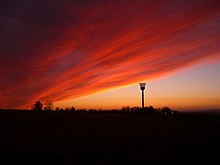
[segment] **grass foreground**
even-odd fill
[[[88,112],[44,112],[22,111],[2,111],[0,113],[0,159],[2,165],[15,164],[58,164],[62,165],[77,164],[89,165],[92,164],[133,164],[173,164],[212,163],[214,162],[219,163],[220,143],[220,116],[216,115],[188,114],[169,115],[155,114],[136,114],[122,113]]]

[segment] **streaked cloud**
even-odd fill
[[[118,1],[114,0],[104,1],[93,0],[85,1],[58,1],[42,0],[34,1],[22,0],[20,1],[10,1],[0,2],[0,75],[0,107],[15,108],[29,108],[31,104],[37,100],[45,100],[50,99],[54,101],[59,101],[71,99],[104,90],[133,83],[138,82],[144,79],[152,79],[188,66],[203,60],[219,57],[220,46],[220,4],[218,0],[183,1],[173,0],[150,1],[140,0],[130,1],[126,0]]]

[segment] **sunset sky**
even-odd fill
[[[179,110],[191,110],[220,109],[220,0],[214,0],[137,0],[61,0],[8,0],[0,2],[0,108],[21,108],[29,109],[38,99],[42,102],[52,100],[56,106],[62,107],[71,106],[78,108],[120,108],[124,105],[135,106],[141,106],[141,93],[138,82],[146,82],[146,106],[151,105],[155,107],[167,106]]]

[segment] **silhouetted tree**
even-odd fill
[[[76,111],[75,107],[71,107],[71,110],[69,111],[75,112]]]
[[[53,109],[54,105],[53,107],[53,102],[51,100],[47,100],[45,104],[45,110],[49,110],[49,111]]]
[[[148,107],[149,111],[154,112],[155,110],[153,106],[150,106]]]
[[[157,113],[156,109],[152,106],[148,106],[150,107],[144,107],[144,111],[142,112],[147,113],[149,113],[154,114],[152,113]]]
[[[38,101],[33,105],[32,109],[35,111],[42,111],[43,104],[39,101]]]
[[[130,106],[123,106],[121,110],[123,112],[130,112],[131,109]]]
[[[160,111],[161,111],[162,114],[171,114],[171,109],[170,108],[165,106],[166,107],[162,107]]]

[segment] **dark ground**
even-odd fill
[[[216,115],[193,115],[181,114],[174,116],[155,114],[136,114],[97,112],[44,112],[22,111],[0,111],[0,165],[17,164],[27,165],[36,164],[58,164],[62,165],[77,164],[89,165],[92,164],[96,165],[107,164],[165,164],[198,164],[203,163],[207,164],[220,163],[220,116]]]

